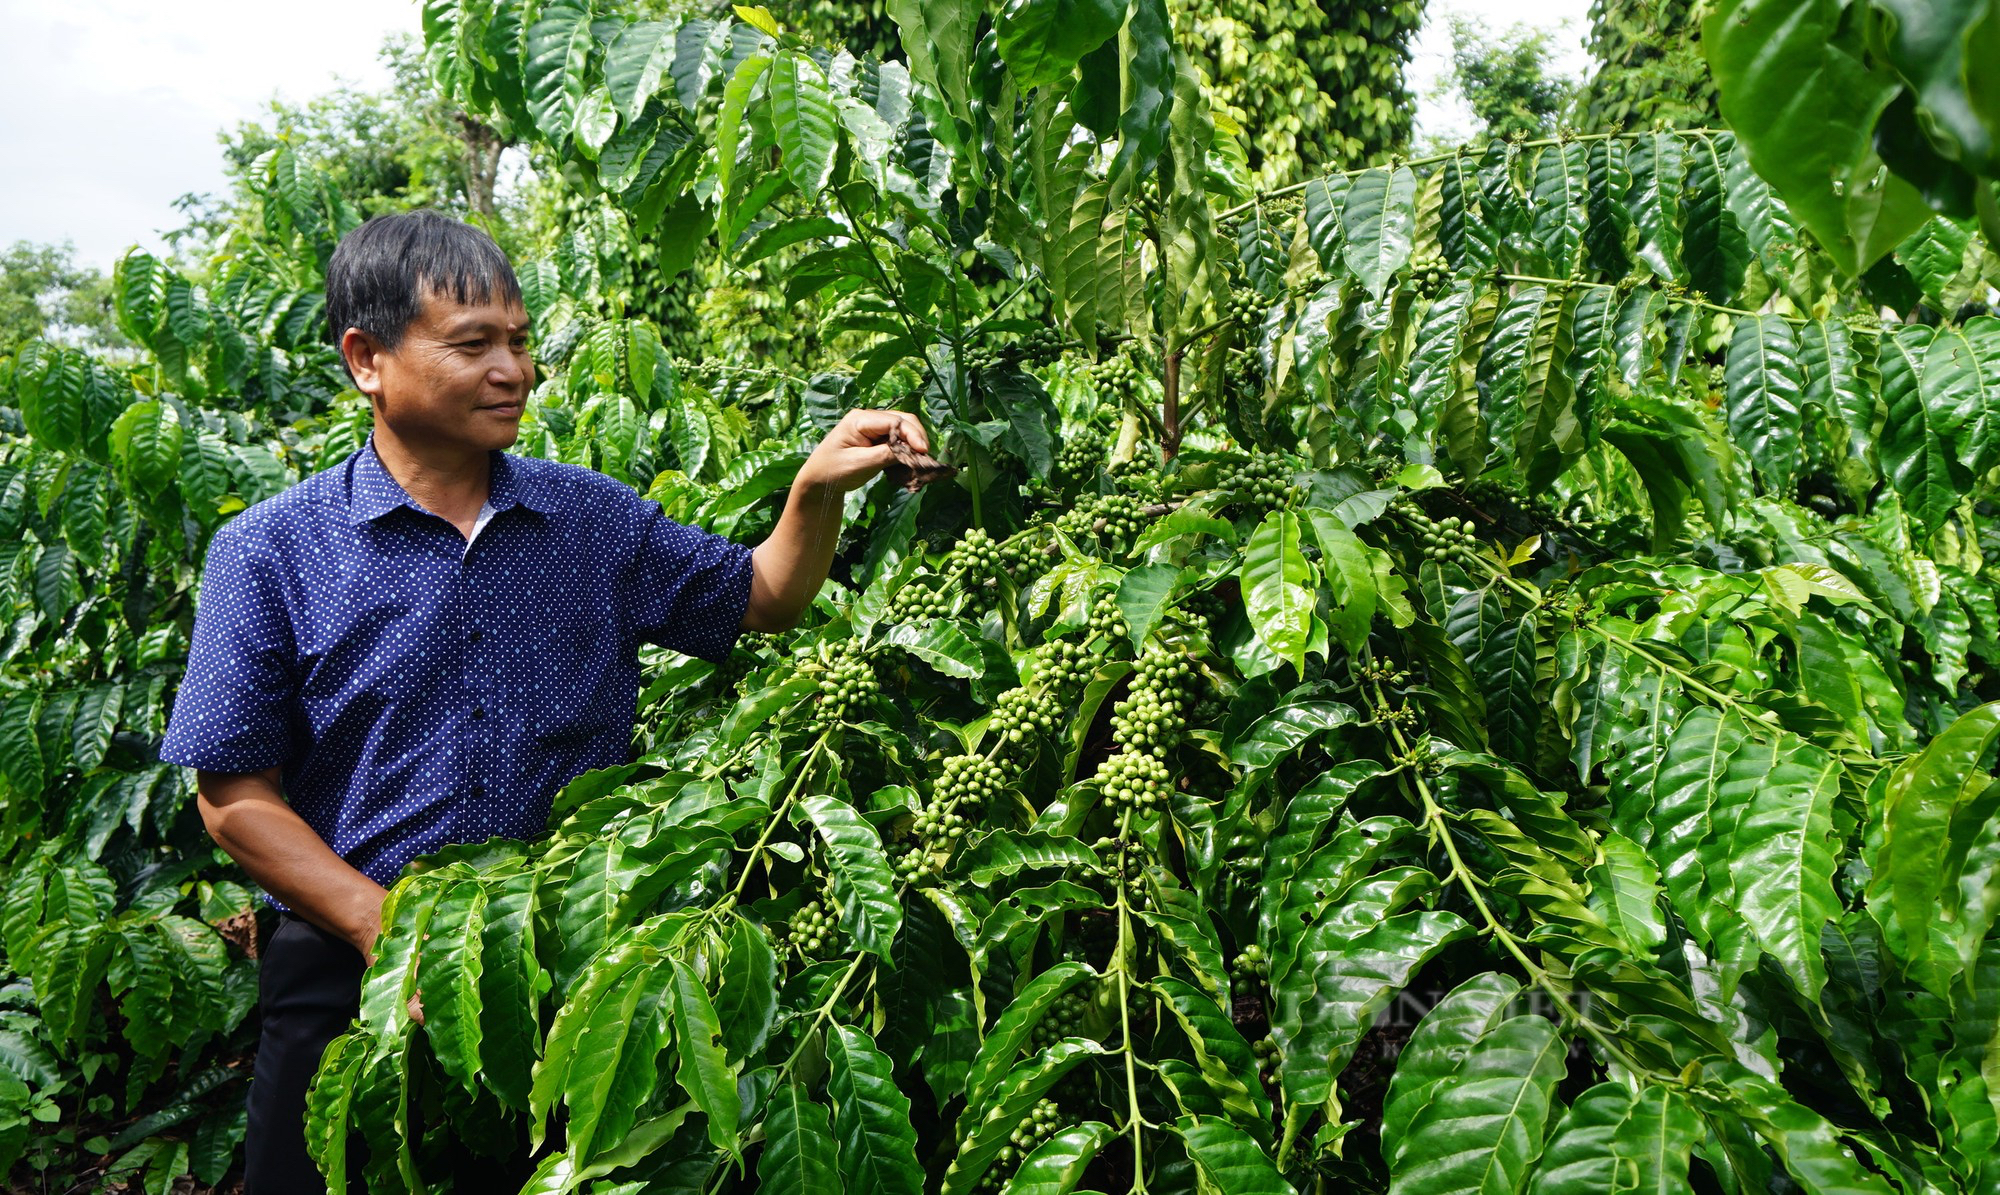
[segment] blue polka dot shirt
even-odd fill
[[[286,799],[343,859],[384,886],[414,857],[450,844],[541,832],[557,791],[580,772],[628,761],[639,683],[638,644],[651,642],[716,662],[727,657],[738,637],[750,596],[751,552],[727,539],[678,524],[623,483],[579,467],[494,453],[486,522],[470,539],[413,500],[385,470],[370,443],[337,466],[245,511],[217,532],[208,553],[187,666],[160,754],[168,763],[243,774],[280,766]]]

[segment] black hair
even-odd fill
[[[485,231],[428,208],[375,216],[345,235],[333,252],[326,274],[326,303],[329,332],[336,346],[347,328],[359,328],[391,352],[399,347],[411,322],[420,314],[423,294],[428,291],[464,304],[490,302],[496,289],[508,301],[521,302],[519,282],[505,254]]]

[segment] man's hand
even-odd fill
[[[846,494],[869,481],[894,459],[888,443],[892,429],[900,429],[902,440],[919,452],[929,453],[928,439],[919,420],[911,414],[889,410],[854,410],[845,415],[801,466],[793,488],[806,491],[825,490]]]

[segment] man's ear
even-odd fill
[[[375,402],[381,401],[384,392],[379,359],[387,352],[375,338],[358,327],[349,327],[341,336],[339,348],[357,389]]]

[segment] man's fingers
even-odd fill
[[[878,444],[888,439],[892,430],[900,429],[903,440],[918,451],[929,454],[928,439],[919,420],[908,413],[890,410],[864,410],[851,411],[845,419],[862,444]]]

